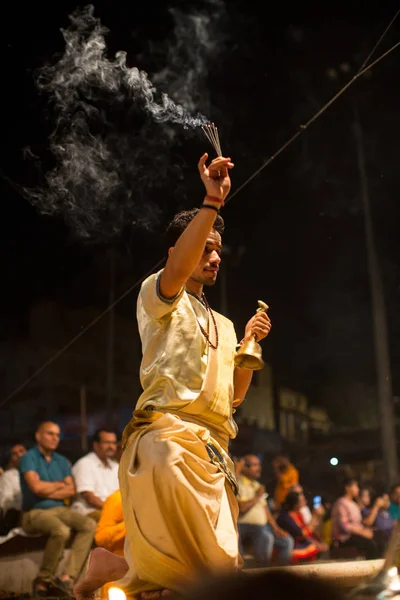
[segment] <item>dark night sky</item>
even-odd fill
[[[224,214],[227,227],[225,241],[235,256],[240,246],[246,249],[240,261],[228,266],[228,314],[236,323],[239,336],[259,297],[270,303],[273,331],[264,351],[282,383],[310,394],[313,402],[326,404],[336,418],[343,391],[358,383],[372,386],[375,379],[370,300],[356,152],[352,128],[355,103],[365,130],[365,144],[373,214],[386,297],[395,395],[400,395],[400,351],[399,282],[400,246],[397,233],[400,184],[398,160],[400,88],[398,79],[400,56],[398,49],[351,89],[297,141],[228,205]],[[209,95],[211,116],[220,128],[223,147],[236,163],[232,186],[234,190],[349,79],[338,67],[345,61],[356,71],[396,11],[394,2],[371,9],[351,1],[339,8],[332,3],[308,8],[302,4],[295,13],[285,7],[229,0],[224,26],[227,37],[218,59],[210,65],[205,90]],[[31,305],[45,297],[73,305],[106,303],[103,274],[106,248],[103,244],[86,245],[72,240],[61,220],[41,216],[6,182],[1,180],[2,212],[1,227],[3,340],[16,336]],[[45,100],[35,91],[32,72],[64,47],[58,28],[68,26],[67,15],[77,6],[75,2],[29,4],[22,12],[18,4],[11,5],[1,42],[3,116],[0,169],[17,184],[32,183],[33,170],[23,158],[22,149],[28,146],[44,151],[51,126]],[[179,144],[174,156],[163,148],[166,166],[172,160],[183,173],[187,196],[177,201],[173,171],[165,188],[163,213],[154,232],[135,231],[114,243],[119,257],[117,290],[122,291],[160,258],[159,234],[177,208],[199,204],[203,193],[196,174],[197,158],[207,146],[205,139],[188,136],[178,127]],[[173,26],[165,3],[96,3],[96,13],[110,29],[109,46],[112,52],[125,48],[131,63],[148,71],[150,78],[163,66],[165,42]],[[378,55],[400,39],[400,17],[378,51]],[[173,2],[182,10],[204,9],[205,2]],[[209,295],[218,309],[219,292],[216,288]],[[337,69],[337,79],[326,76],[329,68]],[[325,390],[334,388],[335,401]]]

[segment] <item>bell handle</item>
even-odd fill
[[[268,308],[269,310],[269,305],[268,305],[264,302],[262,300],[258,300],[258,307],[256,313],[267,312]],[[253,334],[254,339],[257,344],[258,342],[257,335],[255,334]]]
[[[268,308],[269,310],[269,305],[268,305],[264,302],[262,300],[258,300],[258,307],[256,312],[258,313],[263,312],[267,312]]]
[[[269,307],[266,303],[261,300],[258,300],[258,307],[256,311],[256,313],[265,312],[269,309]],[[253,334],[254,341],[257,343],[258,343],[257,334]]]

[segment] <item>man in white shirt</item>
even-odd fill
[[[20,511],[22,506],[22,495],[20,483],[20,478],[18,468],[20,458],[26,453],[26,448],[20,444],[15,444],[10,451],[10,459],[6,470],[0,479],[0,509],[3,514],[12,509]]]
[[[20,482],[20,477],[18,467],[20,458],[26,453],[26,448],[20,444],[16,444],[11,448],[10,457],[6,471],[0,476],[0,535],[6,535],[10,529],[17,525],[18,521],[18,514],[21,510],[22,506],[22,494]]]
[[[88,454],[77,461],[72,469],[73,476],[76,484],[77,493],[77,497],[71,508],[80,513],[89,516],[95,520],[99,521],[101,510],[106,499],[119,488],[118,475],[118,463],[114,460],[117,450],[117,437],[114,431],[105,428],[101,428],[95,432],[93,439],[93,451]]]
[[[257,456],[248,455],[244,457],[244,466],[241,474],[238,479],[239,493],[238,499],[239,505],[239,516],[238,523],[240,552],[243,556],[243,542],[246,538],[250,540],[257,564],[264,567],[270,565],[273,549],[276,548],[278,554],[277,558],[279,565],[288,565],[290,561],[294,545],[293,538],[280,528],[269,510],[266,500],[267,495],[265,488],[257,481],[261,476],[261,463]]]

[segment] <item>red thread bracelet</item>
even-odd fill
[[[210,201],[219,203],[220,206],[223,206],[224,204],[224,200],[221,199],[207,194],[204,199],[205,201],[208,200]]]

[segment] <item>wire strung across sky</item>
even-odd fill
[[[393,52],[396,48],[400,46],[400,41],[392,46],[368,66],[368,62],[371,58],[393,24],[400,12],[400,8],[394,16],[382,34],[372,50],[352,79],[348,82],[320,109],[304,124],[300,126],[298,131],[289,139],[273,154],[246,180],[226,199],[225,204],[232,199],[238,194],[300,136],[359,78]],[[164,263],[164,258],[155,263],[142,277],[129,287],[113,302],[96,317],[91,321],[63,346],[57,351],[30,376],[25,380],[0,402],[0,408],[19,393],[34,379],[53,363],[91,328],[95,325],[121,301],[137,288],[145,279]]]

